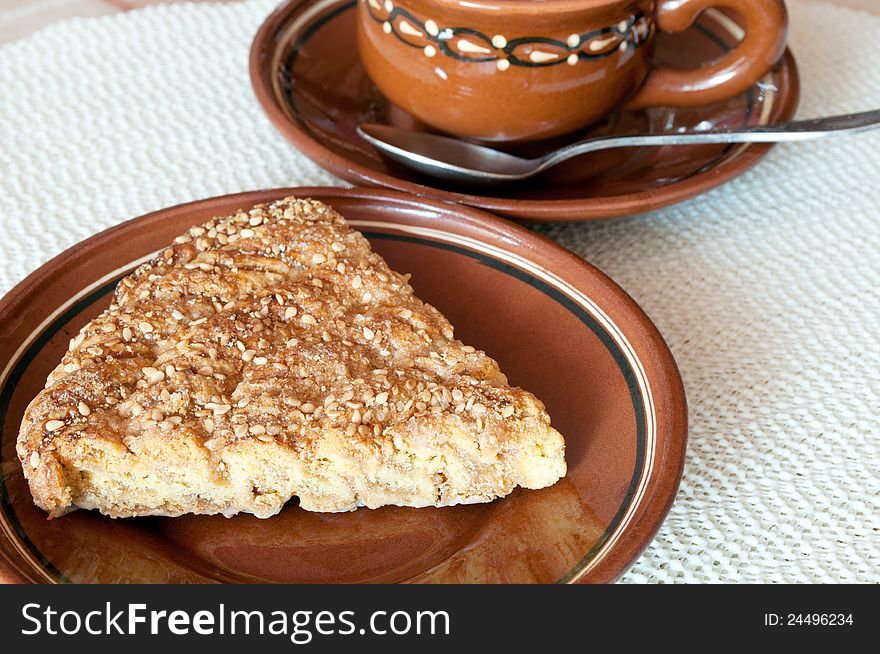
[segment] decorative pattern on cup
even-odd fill
[[[573,66],[580,62],[605,58],[619,52],[640,47],[649,41],[655,29],[652,18],[641,12],[621,19],[618,24],[581,34],[571,34],[560,39],[542,36],[508,39],[502,34],[487,35],[477,30],[464,27],[443,27],[431,19],[420,19],[403,7],[395,5],[393,0],[361,0],[366,3],[370,17],[382,25],[383,31],[408,46],[421,49],[426,57],[432,58],[440,53],[460,61],[475,63],[495,62],[498,70],[505,71],[512,66],[536,68],[567,64]]]

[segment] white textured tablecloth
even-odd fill
[[[648,311],[670,344],[683,374],[691,411],[689,454],[679,497],[657,538],[623,581],[749,582],[880,581],[880,159],[879,133],[818,143],[780,146],[756,169],[716,191],[682,205],[643,216],[603,223],[539,228],[610,274]],[[223,5],[174,5],[96,19],[73,20],[50,27],[26,40],[0,47],[0,294],[53,255],[96,232],[132,216],[191,199],[265,187],[340,183],[296,151],[270,126],[253,97],[247,75],[247,52],[256,28],[273,7],[274,0]],[[880,107],[880,18],[827,4],[791,2],[791,41],[803,78],[802,117]]]

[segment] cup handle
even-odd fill
[[[787,28],[787,15],[784,0],[659,0],[654,11],[658,29],[670,33],[682,32],[691,27],[700,14],[710,8],[726,8],[737,12],[744,21],[744,37],[737,47],[716,61],[702,67],[691,69],[664,67],[654,69],[636,96],[627,103],[627,109],[636,109],[654,106],[699,106],[722,101],[742,93],[759,81],[784,53]]]

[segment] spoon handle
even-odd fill
[[[880,127],[880,110],[743,128],[680,132],[664,134],[644,134],[612,136],[588,139],[561,149],[547,156],[541,163],[542,170],[578,155],[614,148],[675,145],[746,143],[767,143],[801,141],[822,138],[842,133],[856,133]]]

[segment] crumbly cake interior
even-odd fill
[[[273,516],[294,495],[307,511],[340,511],[391,504],[420,507],[491,501],[517,487],[542,488],[565,475],[564,444],[538,400],[532,394],[509,386],[494,359],[455,339],[449,322],[435,309],[416,298],[405,277],[393,271],[335,211],[318,202],[289,198],[197,226],[118,284],[112,305],[71,340],[69,350],[26,412],[16,448],[36,503],[55,517],[79,506],[117,517],[158,514],[249,512],[261,517]]]

